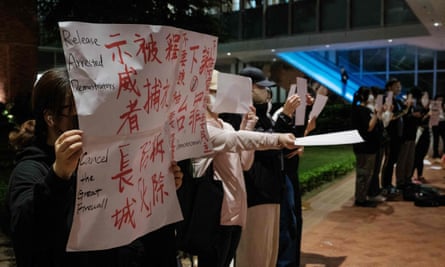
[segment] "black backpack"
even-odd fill
[[[177,191],[177,193],[184,220],[176,224],[176,230],[177,246],[179,250],[193,255],[197,255],[207,252],[214,247],[214,243],[218,235],[218,229],[220,225],[220,217],[223,198],[223,186],[221,181],[214,180],[213,161],[210,165],[203,176],[199,177],[192,177],[191,166],[191,161],[179,162],[184,174],[182,186]]]
[[[415,205],[421,207],[437,207],[445,204],[444,201],[444,196],[441,196],[440,192],[435,188],[427,186],[420,186],[420,187],[419,191],[415,193],[414,202]]]

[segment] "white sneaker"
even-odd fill
[[[381,195],[376,195],[378,196],[370,197],[369,196],[368,200],[382,203],[386,201],[386,197],[385,197]]]

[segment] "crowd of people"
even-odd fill
[[[400,198],[410,198],[406,195],[412,185],[428,183],[427,179],[423,176],[424,160],[430,148],[431,130],[438,132],[433,138],[433,158],[439,159],[438,136],[440,123],[432,125],[430,118],[432,114],[428,90],[414,86],[403,95],[401,82],[396,79],[391,79],[386,84],[384,89],[376,88],[361,87],[356,91],[352,105],[352,126],[357,129],[365,141],[353,145],[356,162],[356,177],[355,206],[376,207],[379,203]],[[443,104],[440,102],[439,117],[443,118]],[[381,95],[381,104],[375,101]],[[435,98],[440,100],[440,96]]]
[[[252,95],[253,105],[247,113],[242,116],[235,114],[217,114],[213,110],[217,85],[218,72],[214,70],[209,90],[206,118],[209,140],[213,147],[213,153],[205,157],[186,160],[192,168],[179,167],[187,165],[171,162],[171,169],[178,190],[184,180],[202,176],[211,166],[213,180],[221,181],[223,194],[219,219],[214,239],[208,248],[198,253],[198,265],[204,267],[208,266],[227,267],[235,258],[235,266],[284,267],[299,266],[302,229],[301,195],[298,174],[299,157],[303,149],[294,144],[295,139],[309,134],[315,127],[315,118],[307,118],[304,125],[296,126],[294,120],[295,111],[302,101],[306,102],[307,115],[315,99],[309,93],[304,100],[297,95],[288,96],[282,108],[273,117],[270,113],[272,93],[269,87],[274,85],[259,68],[247,67],[238,74],[252,79]],[[32,95],[33,119],[26,122],[9,136],[11,144],[17,151],[16,165],[11,175],[7,199],[13,246],[18,266],[178,266],[177,228],[175,224],[165,226],[137,239],[125,246],[106,250],[81,252],[66,251],[66,245],[73,220],[76,186],[76,170],[82,150],[83,132],[78,126],[78,119],[66,68],[47,70],[36,83]],[[399,97],[401,90],[400,80],[390,80],[384,89],[360,87],[354,95],[352,118],[352,123],[366,142],[354,144],[354,152],[356,156],[356,180],[355,205],[362,207],[375,207],[377,202],[381,202],[397,194],[411,183],[426,183],[426,178],[422,176],[423,160],[430,145],[429,104],[428,92],[416,87],[409,91],[405,99]],[[443,124],[439,123],[432,131],[435,137],[443,134]],[[384,105],[376,105],[376,100],[382,92],[387,97]],[[434,140],[434,156],[439,157],[438,142]],[[392,180],[396,163],[395,184]],[[182,248],[181,253],[188,253],[187,248]]]

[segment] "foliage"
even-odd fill
[[[231,6],[231,0],[183,0],[179,1],[159,0],[79,0],[75,1],[69,0],[37,0],[39,17],[42,27],[42,36],[41,45],[59,45],[60,41],[57,22],[70,20],[75,21],[87,21],[93,23],[119,23],[142,24],[167,25],[217,36],[223,39],[222,29],[220,25],[219,17],[214,15],[219,8],[223,6]]]
[[[334,162],[318,167],[318,168],[301,173],[299,177],[300,179],[301,190],[302,194],[309,192],[313,190],[346,174],[354,169],[354,158],[349,158],[351,159],[340,162]]]
[[[299,176],[300,180],[301,190],[303,194],[311,191],[333,180],[346,174],[354,169],[355,159],[351,145],[345,145],[343,146],[308,147],[306,147],[303,155],[300,160]]]

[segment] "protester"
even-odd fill
[[[170,263],[176,263],[174,245],[174,236],[168,241],[164,231],[173,234],[172,230],[161,229],[152,235],[148,233],[141,242],[142,247],[147,242],[158,240],[164,242],[155,244],[156,251],[148,251],[145,247],[142,252],[146,255],[138,255],[139,242],[131,245],[107,250],[79,252],[66,252],[66,246],[73,218],[76,189],[76,172],[83,145],[83,131],[78,129],[76,110],[67,72],[63,67],[46,71],[35,85],[32,96],[32,104],[34,120],[25,122],[19,131],[11,133],[10,140],[13,147],[17,149],[16,165],[11,174],[7,199],[11,228],[13,249],[18,267],[27,266],[61,266],[142,266],[150,253],[157,256],[157,260],[169,263],[157,266],[174,266]],[[173,162],[171,170],[174,174],[176,185],[181,186],[182,173],[177,165]],[[173,243],[173,250],[168,251],[163,250],[170,247],[169,243]],[[163,257],[172,257],[167,260]]]
[[[366,87],[360,87],[354,95],[352,106],[352,124],[353,128],[358,130],[359,133],[364,140],[364,142],[354,144],[353,148],[356,159],[356,168],[355,199],[354,206],[365,207],[376,207],[377,203],[366,198],[374,169],[377,149],[379,148],[381,135],[376,126],[381,115],[381,109],[376,109],[375,112],[371,111],[367,106],[368,102],[374,98],[370,89]]]
[[[415,143],[418,127],[420,126],[422,114],[422,110],[420,101],[421,95],[420,88],[414,87],[408,93],[405,101],[406,111],[402,118],[403,118],[403,131],[401,141],[402,142],[399,155],[396,164],[396,185],[399,190],[403,190],[407,186],[411,184],[412,172],[414,166],[415,150],[416,145]]]
[[[276,266],[278,254],[279,240],[280,212],[280,204],[285,183],[285,176],[283,163],[284,157],[282,150],[265,150],[263,151],[256,151],[253,164],[249,170],[244,172],[248,204],[246,224],[245,228],[242,233],[241,238],[236,257],[236,263],[237,267],[250,266],[266,267],[268,266],[272,267]],[[253,67],[246,67],[238,74],[252,79],[252,93],[253,103],[256,110],[256,114],[259,118],[254,130],[258,132],[272,133],[273,132],[292,132],[292,125],[282,124],[286,127],[277,130],[271,117],[270,112],[272,94],[269,87],[276,84],[268,80],[264,74],[260,69]],[[294,95],[288,98],[283,108],[281,119],[285,116],[290,119],[300,103],[300,99],[298,95]]]
[[[304,146],[293,150],[283,149],[284,156],[285,184],[280,205],[280,226],[279,249],[277,267],[285,266],[291,267],[300,265],[302,232],[303,219],[302,212],[302,196],[300,188],[299,175],[298,170],[300,157],[304,152]],[[275,122],[276,129],[282,129],[290,126],[293,132],[296,137],[308,135],[316,127],[316,117],[310,118],[308,116],[311,110],[314,99],[313,95],[328,95],[328,90],[324,86],[314,81],[310,83],[306,97],[305,124],[296,126],[294,117],[285,116],[282,112],[284,107],[278,108],[271,117]],[[271,75],[277,83],[280,83],[286,91],[289,97],[289,93],[292,82],[297,77],[302,76],[292,66],[283,62],[278,62],[271,65]]]
[[[240,131],[235,131],[233,127],[228,123],[218,118],[218,114],[212,111],[217,88],[216,74],[210,86],[210,93],[206,116],[207,118],[207,127],[209,135],[209,140],[213,147],[213,154],[206,157],[193,160],[195,173],[194,177],[200,177],[205,171],[212,161],[213,162],[214,178],[222,181],[224,193],[218,237],[209,251],[198,255],[198,262],[199,266],[209,266],[224,267],[229,266],[235,255],[239,242],[242,230],[246,225],[247,202],[246,190],[243,175],[243,170],[247,170],[251,167],[255,150],[280,149],[284,147],[291,148],[295,148],[294,142],[295,138],[293,134],[277,134],[261,133],[250,131],[254,126],[257,120],[253,106],[250,112],[246,113],[243,117],[240,127]]]
[[[439,94],[435,96],[434,100],[436,101],[440,101],[439,114],[439,121],[437,125],[432,125],[433,141],[432,147],[433,153],[432,158],[436,163],[440,163],[440,160],[442,156],[445,152],[445,118],[444,105],[445,107],[444,99],[443,95]],[[440,147],[439,145],[441,142],[442,146]]]
[[[429,98],[429,94],[427,90],[421,89],[421,93],[416,97],[417,106],[421,116],[420,119],[420,124],[417,130],[416,134],[414,160],[413,166],[413,170],[410,175],[412,183],[419,184],[427,183],[427,179],[423,175],[424,164],[424,160],[428,152],[430,145],[430,124],[429,126],[430,119]],[[416,177],[414,174],[416,170]]]
[[[390,79],[385,86],[387,97],[390,91],[392,94],[392,99],[389,99],[391,103],[385,103],[386,110],[385,113],[390,114],[390,121],[385,130],[387,132],[388,140],[385,147],[384,158],[381,174],[382,194],[386,197],[392,199],[400,195],[400,192],[392,182],[394,171],[394,164],[396,164],[398,158],[401,145],[401,139],[403,132],[403,120],[402,116],[406,114],[407,110],[402,101],[398,97],[401,92],[402,86],[399,80],[395,79]]]
[[[385,202],[386,198],[381,194],[380,177],[380,173],[383,157],[385,145],[388,140],[385,136],[384,131],[384,127],[385,123],[390,123],[384,121],[385,117],[383,115],[383,111],[379,118],[375,127],[380,137],[380,141],[377,148],[376,153],[375,163],[371,180],[369,186],[367,194],[369,200],[377,202]],[[367,106],[374,114],[376,107],[382,109],[382,103],[376,103],[377,98],[380,94],[382,97],[383,90],[378,87],[371,87],[372,95],[369,96],[366,107]]]

